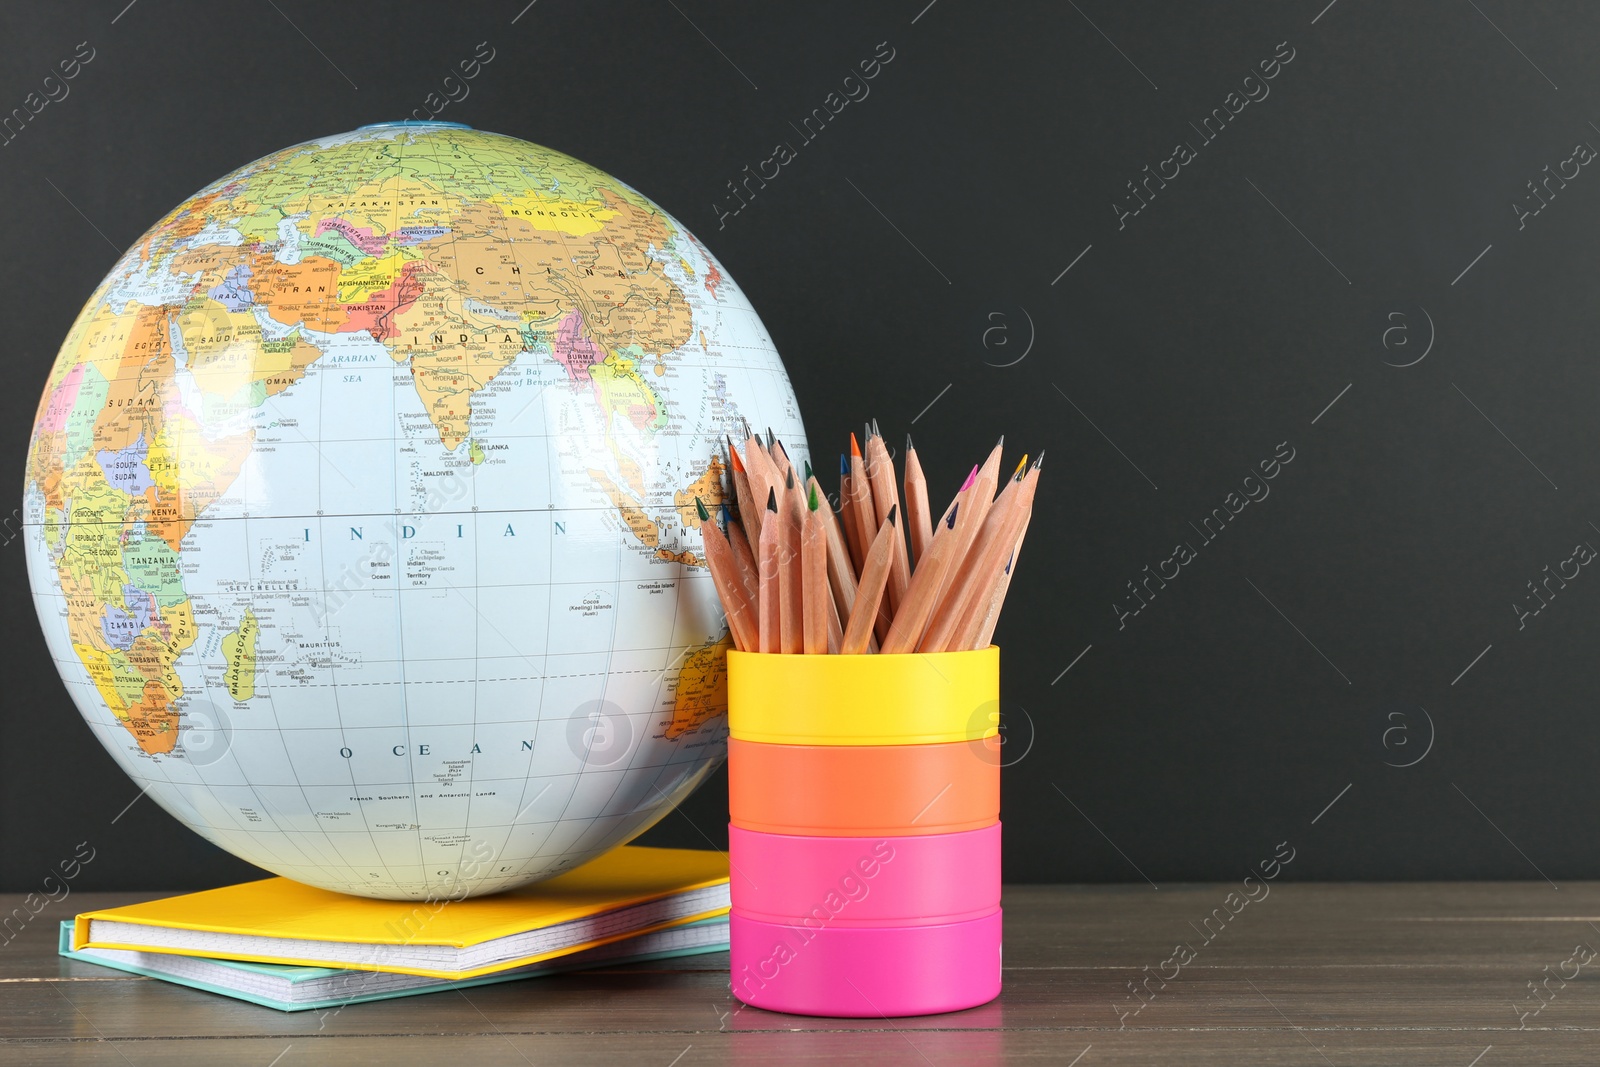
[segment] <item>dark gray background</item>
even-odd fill
[[[73,316],[119,253],[170,207],[231,168],[308,137],[408,115],[481,40],[497,50],[464,99],[438,116],[560,148],[635,185],[696,231],[747,291],[784,355],[817,450],[828,454],[849,427],[876,416],[892,440],[910,427],[941,496],[996,437],[1049,458],[1026,552],[999,633],[1011,760],[1005,775],[1006,877],[1026,881],[1233,880],[1288,839],[1296,879],[1600,878],[1595,844],[1599,578],[1583,573],[1520,630],[1513,604],[1584,539],[1600,544],[1600,480],[1594,415],[1600,176],[1586,168],[1521,230],[1512,204],[1582,141],[1600,147],[1600,8],[1487,0],[995,5],[953,0],[860,4],[575,3],[319,4],[288,0],[216,4],[113,0],[0,11],[0,112],[8,112],[85,39],[96,59],[0,156],[0,285],[8,366],[0,399],[0,449],[19,482],[38,390]],[[29,598],[20,539],[0,546],[0,661],[7,684],[0,752],[0,889],[29,890],[84,839],[98,851],[79,887],[196,888],[252,873],[142,800],[96,744],[51,670]],[[883,40],[895,59],[744,211],[717,224],[726,182],[762,159]],[[1246,77],[1283,42],[1296,57],[1140,214],[1120,229],[1113,204]],[[726,839],[721,775],[644,840],[693,846]],[[1283,441],[1294,461],[1209,545],[1190,530]],[[1199,556],[1122,629],[1114,603],[1133,604],[1125,585],[1188,540]]]

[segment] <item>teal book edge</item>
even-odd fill
[[[73,921],[60,923],[59,955],[70,959],[164,981],[288,1012],[329,1008],[577,971],[601,966],[644,962],[723,951],[728,948],[728,917],[723,915],[657,931],[509,971],[465,980],[453,981],[410,975],[104,949],[72,950]]]

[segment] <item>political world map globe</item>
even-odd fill
[[[546,878],[638,836],[705,780],[725,755],[725,624],[703,561],[695,499],[721,500],[722,436],[748,423],[773,429],[803,455],[804,429],[776,348],[743,293],[689,230],[627,184],[549,148],[448,123],[370,126],[276,152],[215,182],[167,214],[122,257],[79,315],[54,362],[32,430],[24,495],[28,571],[52,660],[92,732],[143,791],[182,822],[227,851],[278,874],[331,890],[403,900],[482,894]]]

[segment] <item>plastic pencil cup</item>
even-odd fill
[[[732,992],[744,1003],[769,1010],[821,1016],[890,1017],[953,1011],[989,1002],[1000,993],[1001,953],[998,696],[999,649],[896,655],[789,655],[728,652]]]

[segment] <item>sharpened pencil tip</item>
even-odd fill
[[[819,506],[819,499],[816,485],[813,483],[810,487],[808,504],[809,510],[814,512],[818,510]]]
[[[704,504],[699,496],[695,496],[695,501],[698,517],[702,523],[710,521],[710,516]]]
[[[1029,457],[1025,452],[1014,471],[1013,476],[1013,480],[1021,480],[1028,464]]]
[[[953,529],[959,508],[959,502],[952,505],[946,524],[948,529]]]
[[[898,504],[891,505],[891,509],[886,517],[886,521],[889,526],[897,526]]]
[[[861,454],[860,446],[855,434],[852,431],[850,445],[850,454],[852,458],[859,458]]]
[[[906,439],[906,449],[908,453],[914,451],[914,446],[911,435],[907,432]]]
[[[849,465],[849,459],[845,454],[841,453],[840,458],[840,475],[843,476],[848,475],[850,470]]]
[[[776,441],[775,435],[770,425],[767,429],[767,444],[770,449]]]
[[[785,484],[786,491],[794,489],[795,485],[793,468],[792,466],[787,469]]]
[[[804,476],[804,480],[808,482],[813,478],[814,473],[808,459],[803,461]]]
[[[769,494],[766,506],[767,510],[776,514],[777,510],[775,488],[769,488]]]
[[[731,525],[732,519],[730,511],[726,503],[723,503],[720,508],[722,521],[725,527]]]
[[[1042,461],[1045,453],[1044,453],[1043,449],[1033,464],[1035,470],[1042,468]]]
[[[970,473],[961,487],[960,491],[965,492],[974,482],[980,468],[975,465]]]
[[[1004,441],[1005,439],[1003,433],[997,442],[995,449],[1003,449]]]
[[[729,455],[732,468],[735,472],[741,473],[745,473],[745,467],[741,459],[737,450],[733,445],[730,438],[729,445]]]

